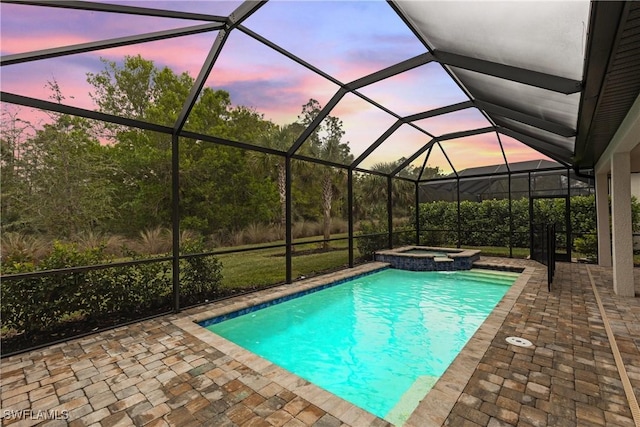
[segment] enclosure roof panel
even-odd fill
[[[469,168],[459,171],[459,177],[497,174],[503,174],[509,171],[513,173],[527,171],[532,171],[561,168],[563,166],[553,161],[543,160],[533,160],[527,161],[510,163],[508,168],[503,164]]]
[[[544,3],[533,1],[514,2],[502,1],[468,1],[454,2],[432,1],[409,1],[403,0],[396,3],[427,43],[436,51],[442,51],[575,80],[581,80],[589,10],[589,3],[584,1],[557,1]]]

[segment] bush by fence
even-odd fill
[[[509,247],[509,200],[484,200],[480,202],[460,201],[460,245],[465,246],[486,246]],[[419,218],[422,244],[435,246],[442,245],[456,245],[458,240],[458,225],[457,202],[434,201],[420,204]],[[580,251],[595,251],[594,236],[596,230],[595,195],[575,196],[570,198],[570,216],[572,235]],[[515,247],[529,247],[529,198],[512,199],[511,216],[513,231],[510,243]],[[546,223],[564,223],[564,199],[555,199],[552,203],[539,205],[537,212],[537,219]],[[635,230],[640,230],[640,203],[632,197],[632,218]]]
[[[2,318],[3,339],[20,334],[26,337],[63,328],[65,324],[81,321],[89,327],[113,324],[172,310],[172,263],[167,258],[156,261],[80,271],[62,272],[41,277],[7,278],[1,282],[2,300],[0,304],[0,314]],[[222,280],[222,265],[214,256],[182,258],[180,283],[181,305],[186,306],[214,298]],[[56,242],[50,254],[40,262],[6,260],[3,266],[3,275],[26,272],[62,269],[82,265],[88,266],[103,264],[109,261],[102,248],[79,250],[76,245]],[[183,249],[189,253],[202,252],[201,242],[183,243]]]
[[[465,246],[486,246],[509,247],[509,209],[508,200],[485,200],[481,202],[460,201],[460,245]],[[421,243],[432,246],[455,246],[458,242],[458,225],[457,202],[435,201],[420,204],[420,217]],[[512,202],[513,234],[512,244],[516,247],[525,247],[529,246],[528,235],[528,200],[518,200]]]
[[[377,221],[362,221],[360,224],[360,231],[356,241],[357,247],[362,257],[367,260],[373,260],[375,251],[387,248],[389,243],[387,222]],[[402,225],[393,228],[394,235],[393,240],[394,246],[401,246],[415,243],[415,231],[412,225]]]

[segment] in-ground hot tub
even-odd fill
[[[420,246],[408,246],[389,250],[377,251],[374,260],[388,263],[394,268],[415,271],[443,271],[468,270],[472,268],[473,262],[479,260],[480,256],[480,250],[471,250],[447,248]]]

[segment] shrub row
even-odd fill
[[[373,259],[375,251],[387,248],[389,243],[387,222],[363,221],[360,224],[360,229],[359,236],[356,240],[357,247],[361,255],[364,259],[371,260]],[[407,245],[415,242],[415,234],[413,225],[394,225],[393,230],[394,234],[393,239],[393,243],[394,247]]]
[[[116,320],[128,320],[170,310],[172,298],[172,271],[171,260],[131,265],[108,267],[91,271],[64,273],[32,278],[2,280],[1,286],[2,300],[0,304],[3,332],[11,331],[28,335],[38,331],[53,330],[69,320],[81,320],[90,324],[112,323]],[[222,280],[221,263],[214,257],[193,257],[181,260],[180,279],[181,306],[186,306],[214,297]],[[3,274],[59,269],[81,265],[98,265],[109,261],[100,247],[81,251],[75,245],[55,242],[51,253],[39,263],[9,261],[4,263]],[[189,253],[201,252],[202,245],[198,242],[184,242],[183,249]]]
[[[484,200],[480,202],[460,201],[460,236],[458,236],[458,202],[438,201],[421,203],[419,209],[420,241],[422,245],[437,246],[456,246],[459,238],[461,246],[483,246],[506,247],[511,246],[525,248],[529,247],[529,199],[521,198],[512,200],[510,217],[508,200]],[[570,198],[570,217],[572,233],[572,243],[575,249],[586,255],[594,255],[596,222],[595,211],[595,197],[591,196],[574,196]],[[561,199],[552,199],[545,203],[539,203],[536,208],[536,221],[544,223],[565,223],[565,201]],[[387,247],[388,239],[386,235],[363,237],[358,239],[358,247],[361,253],[370,258],[374,251]],[[363,223],[361,227],[361,234],[386,233],[386,223]],[[640,228],[640,204],[633,198],[632,203],[634,230]],[[413,243],[414,237],[412,233],[394,236],[394,245]],[[513,228],[513,233],[510,238],[510,221]],[[559,234],[558,239],[562,240],[566,237]]]
[[[460,201],[460,242],[462,246],[487,246],[508,247],[510,242],[509,200],[493,200],[477,202]],[[458,244],[458,215],[456,202],[435,201],[420,204],[420,217],[421,243],[428,245],[447,245]],[[575,196],[570,198],[571,224],[573,234],[588,233],[595,231],[594,196]],[[515,247],[529,247],[529,199],[517,199],[512,201],[511,210],[511,221],[513,229],[511,244]],[[564,199],[554,199],[548,203],[538,204],[536,220],[545,223],[564,223]]]

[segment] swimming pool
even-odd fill
[[[400,425],[444,371],[509,288],[518,274],[474,270],[455,272],[416,272],[388,269],[237,317],[207,326],[210,330],[374,414]]]

